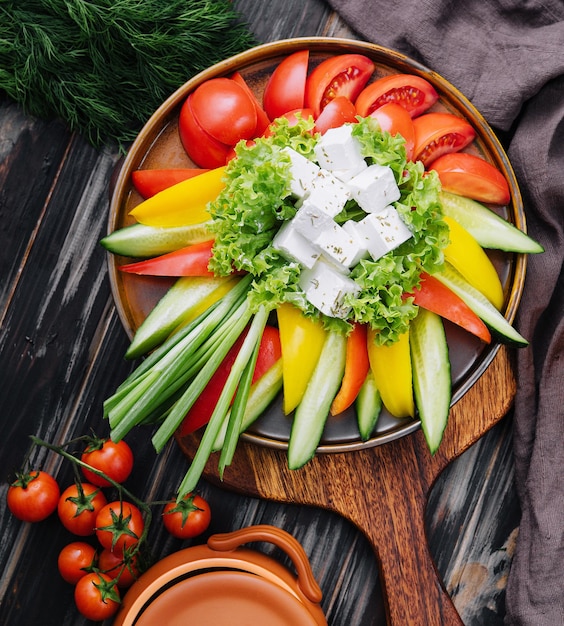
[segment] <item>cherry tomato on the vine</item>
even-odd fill
[[[58,569],[63,579],[70,584],[76,584],[83,576],[92,571],[92,568],[96,566],[96,551],[93,546],[85,542],[79,541],[65,545],[60,552],[58,558]]]
[[[255,106],[248,92],[237,82],[229,78],[219,77],[207,80],[198,86],[191,96],[191,106],[193,115],[200,126],[214,139],[226,145],[233,146],[240,140],[253,138],[257,124],[257,115]]]
[[[301,50],[287,56],[276,68],[271,75],[264,90],[263,99],[264,108],[271,121],[292,110],[304,108],[305,90],[309,57],[309,50]]]
[[[356,110],[354,105],[346,96],[338,96],[328,103],[315,121],[315,130],[323,135],[328,129],[339,127],[346,123],[356,123]]]
[[[408,160],[413,160],[414,147],[415,141],[415,133],[413,121],[406,109],[399,105],[392,102],[390,102],[381,106],[370,115],[377,120],[381,129],[388,132],[393,136],[400,134],[405,140],[406,156]]]
[[[115,580],[118,576],[117,582],[118,588],[128,588],[135,582],[141,573],[138,564],[138,555],[130,556],[126,551],[123,555],[107,549],[103,549],[98,558],[98,570]]]
[[[14,516],[22,521],[31,522],[36,522],[44,520],[56,510],[60,494],[60,489],[55,479],[45,471],[30,471],[17,474],[16,480],[10,484],[7,494],[7,505]]]
[[[121,553],[127,548],[137,544],[144,529],[144,519],[142,513],[136,505],[125,501],[115,501],[109,503],[99,511],[96,520],[96,535],[101,545],[105,548]]]
[[[481,202],[504,205],[510,201],[510,191],[507,181],[501,172],[494,166],[480,157],[472,154],[458,152],[444,155],[434,160],[430,168],[438,173],[443,189],[452,193],[465,196]]]
[[[374,71],[375,65],[368,57],[358,54],[342,54],[325,59],[311,72],[306,81],[306,90],[305,107],[313,109],[316,119],[330,101],[338,96],[345,96],[354,103],[359,94],[365,86]]]
[[[355,103],[359,115],[366,118],[385,103],[394,103],[403,107],[409,114],[413,118],[417,117],[430,108],[438,99],[438,94],[432,85],[425,79],[416,75],[408,74],[394,74],[379,78],[365,88],[359,95]]]
[[[109,439],[96,439],[89,444],[81,456],[81,460],[85,463],[107,475],[110,478],[119,483],[123,483],[129,476],[133,467],[134,459],[132,451],[128,444],[123,440],[116,443]],[[81,469],[87,481],[94,485],[102,487],[110,486],[111,483],[104,478],[85,468]]]
[[[203,533],[209,526],[211,519],[211,510],[207,500],[196,494],[188,494],[181,502],[172,501],[166,504],[163,511],[163,523],[166,529],[175,537],[182,539],[195,537]]]
[[[74,484],[65,489],[59,498],[57,510],[59,518],[64,527],[71,532],[79,536],[84,536],[93,535],[95,531],[96,517],[98,513],[107,503],[107,499],[99,487],[88,483],[83,482],[79,484]]]
[[[445,154],[460,151],[474,140],[476,134],[472,126],[465,119],[450,113],[426,113],[413,120],[415,131],[415,146],[414,150],[415,160],[421,160],[427,168],[435,159]]]
[[[101,621],[110,618],[116,613],[120,606],[120,595],[117,587],[108,575],[97,572],[92,572],[84,576],[77,582],[74,593],[75,602],[78,610],[85,618],[94,621]]]

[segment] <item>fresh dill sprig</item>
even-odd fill
[[[28,114],[47,119],[59,117],[96,147],[112,141],[121,146],[131,141],[162,102],[187,80],[204,69],[257,43],[228,0],[24,0],[0,0],[0,88],[23,107]]]

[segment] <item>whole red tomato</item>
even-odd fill
[[[137,506],[128,502],[113,501],[109,503],[100,510],[96,519],[96,534],[99,541],[102,546],[121,555],[125,549],[134,545],[138,542],[144,529],[144,519],[141,512]]]
[[[119,483],[123,483],[129,476],[133,467],[134,459],[132,451],[128,444],[122,440],[116,443],[109,439],[93,439],[86,448],[81,457],[83,462],[100,471],[110,478]],[[88,482],[94,485],[102,487],[107,487],[112,484],[101,476],[83,467],[82,470],[83,474]]]
[[[118,576],[117,585],[121,588],[129,588],[137,579],[141,572],[138,563],[138,554],[130,556],[127,551],[123,554],[117,553],[108,549],[103,549],[99,556],[98,565],[99,571],[114,579]]]
[[[96,519],[98,512],[107,504],[107,500],[100,488],[92,484],[83,482],[69,486],[60,496],[57,509],[60,520],[65,528],[74,534],[82,537],[95,534]]]
[[[172,501],[166,504],[163,511],[163,523],[166,529],[175,537],[182,539],[191,538],[199,535],[207,529],[211,520],[211,512],[209,504],[205,499],[198,495],[192,494],[188,494],[181,502]]]
[[[91,571],[96,564],[96,551],[93,546],[85,542],[78,541],[67,544],[60,552],[58,558],[58,569],[63,579],[70,584],[75,584],[84,576]]]
[[[30,522],[37,522],[47,518],[56,510],[60,494],[60,489],[55,479],[49,474],[43,471],[31,471],[18,474],[16,479],[10,486],[7,493],[7,501],[8,507],[14,516],[23,521]]]
[[[94,621],[101,621],[111,617],[118,611],[120,604],[120,595],[117,587],[108,575],[97,572],[92,572],[84,576],[77,582],[74,593],[75,602],[78,610],[85,618]]]

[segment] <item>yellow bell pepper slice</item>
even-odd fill
[[[399,340],[394,343],[380,346],[374,343],[374,331],[369,329],[367,339],[370,368],[376,385],[380,393],[383,404],[393,416],[401,418],[415,415],[415,409],[413,395],[412,368],[409,341],[409,331],[400,335]]]
[[[503,288],[500,279],[494,266],[485,252],[473,236],[456,221],[448,216],[443,217],[450,230],[450,242],[444,250],[445,259],[459,271],[471,285],[483,294],[499,311],[502,307],[504,302]]]
[[[296,408],[300,402],[317,363],[327,336],[327,332],[319,321],[308,318],[296,307],[290,304],[283,304],[277,310],[278,323],[280,335],[283,373],[283,410],[286,415]]]
[[[210,220],[210,215],[206,209],[208,203],[216,199],[225,186],[224,178],[225,166],[209,171],[171,186],[140,203],[130,213],[137,221],[148,226],[157,227],[176,227],[202,223]]]

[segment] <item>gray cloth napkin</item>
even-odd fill
[[[524,197],[529,233],[546,248],[544,254],[529,256],[525,287],[515,326],[530,342],[530,347],[517,351],[517,391],[514,413],[514,443],[516,483],[522,511],[518,542],[509,578],[506,599],[506,624],[534,626],[564,625],[564,295],[563,263],[564,253],[564,2],[560,0],[405,0],[327,0],[330,4],[363,39],[400,51],[441,74],[467,96],[504,140]]]

